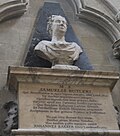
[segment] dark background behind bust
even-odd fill
[[[80,69],[85,70],[92,70],[93,68],[90,63],[86,54],[83,48],[80,43],[80,42],[77,38],[71,26],[62,9],[59,3],[50,3],[46,2],[43,7],[43,8],[39,10],[37,18],[35,25],[35,30],[32,37],[28,53],[27,52],[27,57],[26,57],[24,65],[26,66],[33,67],[43,67],[50,68],[51,66],[51,62],[48,61],[41,58],[36,55],[34,51],[34,47],[42,40],[51,40],[51,38],[47,32],[46,30],[47,26],[47,20],[49,16],[54,15],[60,15],[66,18],[66,19],[68,23],[68,27],[65,38],[67,42],[75,42],[79,45],[80,45],[83,50],[83,52],[80,56],[78,60],[75,63],[74,61],[74,65],[77,65]]]

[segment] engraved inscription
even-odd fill
[[[35,92],[36,91],[32,91],[29,93],[34,94],[39,94],[41,95],[33,100],[33,108],[29,111],[32,112],[42,112],[59,113],[73,113],[98,114],[105,114],[105,112],[101,107],[102,104],[97,101],[96,97],[107,97],[107,95],[103,94],[98,94],[100,93],[93,94],[91,90],[73,90],[67,89],[69,90],[63,89],[55,89],[41,88],[40,90]]]
[[[35,95],[35,97],[32,97],[32,103],[29,109],[29,112],[36,115],[42,116],[42,121],[40,120],[33,124],[33,128],[48,128],[75,129],[87,129],[96,128],[103,129],[107,129],[107,127],[98,123],[97,119],[96,121],[96,116],[98,116],[102,118],[106,113],[105,109],[103,107],[103,103],[101,103],[100,98],[105,99],[109,96],[108,95],[107,93],[98,91],[94,92],[93,90],[87,89],[80,89],[76,87],[78,89],[73,89],[73,87],[67,86],[68,87],[61,86],[59,87],[42,87],[38,89],[40,90],[28,91],[21,92],[25,95]]]

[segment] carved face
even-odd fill
[[[65,18],[61,16],[55,16],[52,23],[52,33],[57,33],[55,32],[60,33],[65,33],[67,30],[67,22]]]

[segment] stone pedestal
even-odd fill
[[[37,68],[15,67],[10,67],[8,77],[8,85],[11,90],[15,90],[18,92],[19,120],[19,128],[16,130],[11,130],[14,135],[58,135],[75,135],[86,136],[90,135],[95,136],[104,136],[102,135],[111,136],[120,136],[120,132],[118,127],[115,113],[112,100],[111,93],[112,90],[119,77],[118,73],[107,72],[85,71],[68,70],[50,69]]]

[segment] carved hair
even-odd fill
[[[59,17],[64,18],[63,16],[57,15],[50,15],[52,16],[48,17],[47,27],[47,31],[50,35],[51,37],[52,35],[52,23],[53,23],[55,18],[59,16]],[[65,18],[65,20],[66,20],[66,19]]]

